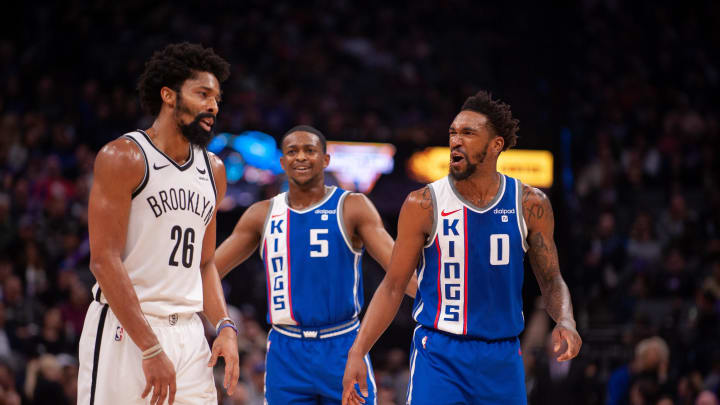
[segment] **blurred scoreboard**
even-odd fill
[[[344,142],[331,142],[327,142],[327,151],[331,158],[327,170],[333,173],[342,187],[346,189],[367,193],[372,189],[381,175],[392,173],[394,166],[394,157],[396,150],[394,145],[386,143]]]
[[[498,160],[498,171],[502,173],[519,179],[526,184],[541,188],[550,188],[553,183],[553,156],[550,151],[542,150],[533,150],[511,149],[500,153]],[[408,162],[408,174],[418,182],[427,183],[437,180],[447,175],[449,171],[450,153],[449,147],[430,147],[412,155]]]

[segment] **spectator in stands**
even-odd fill
[[[655,237],[651,216],[646,212],[640,212],[636,217],[631,228],[627,248],[627,255],[628,265],[636,272],[645,272],[654,270],[661,260],[661,244]]]
[[[541,353],[535,356],[534,374],[535,378],[529,397],[529,402],[534,405],[570,405],[575,404],[596,405],[602,404],[603,392],[603,385],[599,383],[597,373],[597,365],[580,357],[564,362],[556,361],[557,355],[553,350],[552,339],[548,332],[545,346]]]
[[[697,398],[695,405],[720,405],[717,395],[711,391],[705,390],[700,393]]]
[[[27,366],[24,391],[31,404],[40,405],[50,404],[65,405],[70,405],[62,386],[62,367],[55,355],[46,354],[29,362]]]
[[[643,401],[656,400],[656,396],[665,390],[660,388],[668,382],[668,372],[670,355],[668,346],[662,338],[655,336],[639,342],[635,348],[635,355],[632,362],[613,371],[609,379],[607,389],[607,405],[639,404],[648,403]]]

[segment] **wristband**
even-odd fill
[[[237,331],[237,326],[234,321],[230,318],[228,317],[224,317],[217,322],[215,327],[216,331],[216,333],[219,332],[221,324],[224,322],[228,322],[234,326],[235,326],[235,330]]]
[[[161,353],[163,352],[163,351],[162,347],[158,347],[155,351],[149,354],[143,354],[142,359],[143,360],[151,359],[151,358],[155,357]]]
[[[234,330],[237,336],[239,332],[238,331],[234,324],[230,323],[226,323],[222,325],[217,329],[217,335],[219,335],[220,331],[225,328],[230,328]]]
[[[162,348],[159,342],[158,344],[155,345],[141,352],[143,357],[153,353],[159,349],[163,349]]]

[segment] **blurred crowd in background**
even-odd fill
[[[216,126],[218,132],[264,131],[277,137],[296,123],[312,124],[333,140],[389,141],[398,147],[395,173],[382,177],[370,195],[394,235],[397,213],[406,193],[422,185],[409,180],[403,167],[409,154],[427,146],[447,144],[447,128],[465,98],[483,87],[511,104],[521,124],[519,147],[552,150],[556,163],[556,183],[547,191],[554,206],[562,272],[572,292],[577,323],[585,343],[578,359],[557,364],[547,341],[551,327],[529,267],[525,283],[526,330],[522,337],[530,404],[719,404],[720,372],[720,65],[716,49],[720,48],[720,4],[712,1],[651,3],[587,0],[553,8],[538,4],[476,4],[470,0],[437,2],[418,0],[396,7],[377,0],[354,5],[346,1],[305,3],[248,1],[238,5],[217,1],[199,3],[171,2],[149,5],[132,0],[97,4],[40,2],[0,17],[9,35],[0,38],[0,404],[75,404],[77,372],[77,346],[94,279],[88,268],[87,204],[95,153],[103,144],[131,130],[148,127],[153,119],[141,113],[134,85],[149,54],[170,42],[186,40],[211,46],[233,65]],[[243,380],[231,399],[218,387],[220,405],[262,404],[266,328],[263,269],[255,256],[223,280],[227,298],[239,323]],[[407,299],[400,314],[373,352],[380,405],[404,404],[412,323]],[[364,262],[366,303],[383,275],[377,264],[368,259]],[[227,236],[244,208],[240,206],[218,215],[218,241]],[[277,190],[277,183],[256,188],[254,199],[268,198]]]

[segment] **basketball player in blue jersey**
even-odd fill
[[[212,367],[221,355],[226,361],[224,385],[231,395],[239,376],[236,326],[228,316],[219,278],[213,261],[216,243],[216,208],[224,195],[226,186],[224,165],[221,160],[205,150],[218,110],[220,83],[229,76],[229,64],[209,49],[196,44],[182,43],[170,45],[155,53],[146,64],[138,85],[142,106],[156,118],[149,129],[130,132],[104,146],[97,155],[88,209],[90,252],[90,268],[97,281],[93,289],[94,300],[87,311],[79,348],[78,405],[113,404],[135,405],[176,404],[209,405],[218,404]],[[217,336],[210,350],[198,312],[203,312],[216,327]]]
[[[281,141],[281,164],[288,177],[289,191],[271,199],[255,203],[242,215],[233,232],[218,249],[216,259],[218,271],[222,277],[250,256],[257,248],[265,264],[268,304],[268,322],[272,324],[267,345],[265,399],[269,405],[302,404],[340,404],[346,356],[359,328],[358,316],[363,304],[362,275],[360,266],[363,247],[385,269],[389,263],[393,241],[385,229],[378,213],[367,197],[325,185],[323,173],[331,158],[326,152],[326,140],[321,132],[311,126],[297,126],[286,133]],[[375,383],[368,355],[362,358],[370,385],[367,396],[369,403],[375,403]],[[408,277],[406,284],[408,295],[414,296],[417,285],[415,280]]]
[[[402,298],[404,288],[416,268],[419,286],[412,315],[418,324],[413,336],[406,404],[526,404],[523,364],[518,337],[524,326],[522,299],[523,261],[526,251],[541,290],[547,311],[556,324],[551,336],[559,361],[569,360],[578,354],[581,344],[576,328],[569,291],[560,274],[557,251],[553,240],[554,220],[549,199],[539,190],[497,172],[497,155],[516,144],[518,121],[512,118],[509,106],[492,98],[488,93],[482,91],[467,99],[449,128],[450,160],[450,175],[410,194],[401,209],[396,242],[387,274],[373,296],[357,338],[349,352],[344,379],[343,404],[358,404],[366,402],[353,386],[358,383],[361,395],[367,392],[366,367],[362,360],[395,316]]]

